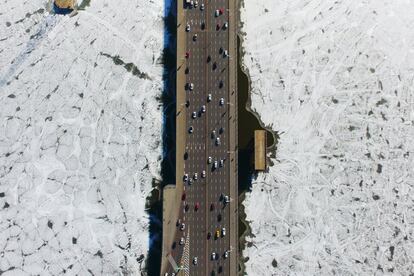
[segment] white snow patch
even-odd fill
[[[45,9],[46,1],[39,0],[23,2],[2,0],[0,16],[0,227],[0,274],[7,275],[89,275],[102,275],[139,274],[145,262],[138,261],[142,253],[145,257],[149,248],[148,219],[145,209],[145,200],[150,192],[152,178],[160,178],[161,136],[162,110],[156,98],[162,91],[162,66],[159,62],[164,44],[163,37],[163,3],[159,1],[91,1],[90,6],[74,17],[50,15]],[[116,65],[111,57],[118,56],[125,63],[133,63],[142,75],[134,75],[121,65]]]
[[[414,271],[413,237],[414,221],[413,199],[414,177],[414,90],[413,86],[414,64],[414,6],[412,1],[399,0],[395,1],[379,0],[356,1],[288,0],[260,1],[246,0],[241,11],[246,54],[243,61],[251,76],[253,109],[257,111],[266,125],[271,125],[280,135],[275,163],[268,174],[260,174],[245,202],[247,218],[251,223],[253,237],[248,238],[248,245],[243,254],[250,259],[246,263],[247,275],[411,275]]]

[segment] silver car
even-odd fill
[[[216,10],[215,13],[215,17],[218,17],[220,15],[220,11],[218,10]]]
[[[205,8],[205,6],[203,2],[200,6],[200,10],[203,11]]]
[[[181,237],[179,243],[180,245],[184,245],[185,242],[184,237]]]
[[[212,260],[216,260],[216,253],[214,252],[211,253],[211,258]]]
[[[208,164],[211,164],[212,162],[212,157],[210,155],[208,158]]]
[[[207,101],[210,102],[212,101],[212,94],[208,94]]]
[[[194,7],[197,8],[198,6],[198,1],[195,1],[194,3]]]
[[[215,170],[218,166],[218,162],[216,161],[214,161],[213,166],[213,167]]]
[[[220,139],[221,138],[217,137],[215,143],[216,145],[220,145],[221,143]]]
[[[197,117],[197,113],[195,112],[192,113],[192,118],[195,119]]]
[[[224,104],[224,98],[220,98],[219,103],[222,107]]]
[[[206,172],[204,169],[201,174],[201,177],[204,178],[206,177]]]
[[[183,179],[185,181],[189,180],[188,179],[188,174],[184,174]]]
[[[229,251],[228,250],[224,252],[224,258],[228,258],[229,254]]]
[[[223,237],[226,235],[226,229],[227,228],[223,227],[221,233]]]
[[[197,40],[198,36],[197,34],[194,34],[193,39],[195,42]]]
[[[206,107],[204,104],[201,109],[201,112],[204,113],[206,112]]]
[[[211,137],[213,140],[216,136],[216,132],[214,129],[211,133]]]
[[[222,158],[219,163],[219,166],[222,167],[224,166],[224,161]]]
[[[189,32],[191,29],[189,24],[187,24],[186,27],[185,31],[186,29],[186,32]]]
[[[193,176],[194,180],[196,180],[198,179],[198,173],[194,173],[194,178]]]
[[[199,258],[195,257],[193,259],[193,264],[196,265],[198,264],[198,259]]]

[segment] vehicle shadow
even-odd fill
[[[149,216],[149,250],[146,262],[146,275],[153,276],[160,276],[160,271],[162,248],[162,190],[166,185],[175,183],[175,143],[176,121],[175,115],[176,111],[176,15],[176,8],[177,4],[176,0],[164,0],[164,36],[162,64],[163,64],[163,89],[162,94],[159,100],[162,107],[162,116],[163,120],[162,127],[162,149],[161,172],[161,181],[153,180],[153,192],[147,199],[147,204],[146,208]]]

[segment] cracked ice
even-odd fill
[[[259,174],[245,202],[247,217],[253,232],[247,239],[247,246],[243,253],[247,257],[246,268],[249,275],[412,275],[414,271],[414,212],[413,208],[414,166],[414,93],[413,89],[414,61],[414,6],[412,1],[388,1],[384,0],[350,1],[295,0],[255,1],[246,0],[241,10],[243,25],[245,55],[243,61],[250,73],[252,84],[252,106],[259,114],[265,124],[271,126],[280,136],[274,165],[268,174]]]
[[[0,274],[5,275],[105,275],[138,274],[144,267],[144,260],[148,250],[148,217],[145,211],[145,200],[150,191],[153,177],[159,179],[161,151],[160,137],[162,108],[156,98],[162,91],[162,66],[159,62],[163,46],[163,8],[161,3],[144,1],[91,1],[90,6],[74,17],[50,15],[45,8],[45,1],[12,1],[2,0],[0,16],[0,120]],[[118,65],[111,57],[116,57],[134,65],[135,74]]]

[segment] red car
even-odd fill
[[[186,52],[185,55],[186,58],[189,58],[190,56],[190,52]]]
[[[224,9],[222,8],[219,9],[220,14],[224,14]]]
[[[211,211],[213,211],[215,207],[214,203],[211,203],[210,208]]]
[[[182,198],[183,202],[186,198],[186,194],[184,193],[183,192],[181,200]]]
[[[199,209],[200,205],[198,202],[195,204],[195,211],[197,211]]]
[[[216,26],[216,30],[220,30],[221,27],[220,24],[217,24]]]

